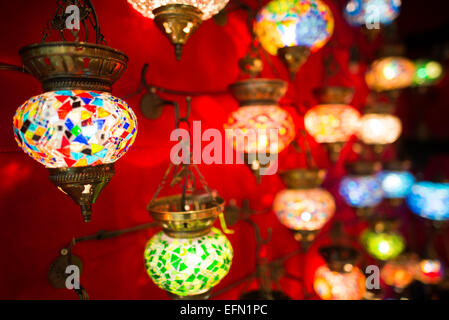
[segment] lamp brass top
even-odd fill
[[[355,161],[357,162],[347,163],[346,166],[347,172],[353,175],[371,175],[376,173],[382,169],[382,165],[380,162],[360,161]]]
[[[291,170],[281,171],[279,174],[281,178],[286,185],[290,189],[303,189],[314,188],[319,187],[322,183],[326,175],[326,170],[322,169],[293,169]]]
[[[348,87],[338,86],[328,86],[326,87],[322,87],[315,89],[313,93],[319,104],[349,104],[352,100],[354,96],[354,89]]]
[[[384,170],[399,171],[405,171],[410,170],[411,166],[411,161],[409,160],[398,161],[394,161],[386,162],[383,166]]]
[[[106,46],[96,44],[81,42],[71,42],[61,41],[59,42],[47,42],[30,45],[20,49],[19,53],[26,70],[37,78],[41,83],[44,91],[65,90],[77,89],[82,90],[89,90],[111,92],[113,83],[120,78],[126,68],[128,58],[124,53]]]
[[[346,273],[351,271],[353,267],[357,264],[360,256],[357,250],[353,248],[348,246],[338,245],[332,245],[320,248],[320,253],[323,258],[326,262],[330,270],[341,273]]]
[[[207,234],[220,213],[224,211],[224,199],[217,197],[213,198],[210,194],[196,195],[186,195],[184,204],[184,208],[181,208],[182,204],[182,195],[179,194],[171,196],[163,197],[156,200],[148,205],[147,209],[155,221],[161,225],[165,233],[170,236],[176,238],[187,238],[198,237]]]
[[[381,217],[377,217],[379,218],[375,218],[371,221],[371,225],[373,229],[376,233],[380,233],[398,230],[399,227],[401,222],[399,219],[395,218]]]
[[[261,105],[270,105],[277,104],[280,99],[284,96],[287,90],[287,82],[279,79],[274,79],[256,78],[254,79],[247,79],[238,81],[230,85],[229,89],[233,95],[239,102],[240,106]]]

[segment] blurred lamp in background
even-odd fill
[[[386,25],[390,24],[394,20],[396,19],[399,14],[401,5],[401,0],[349,0],[346,5],[344,11],[344,16],[348,22],[353,25],[372,25],[378,23]]]
[[[233,250],[229,241],[218,229],[212,228],[208,234],[199,237],[191,238],[173,238],[162,232],[157,233],[147,244],[144,256],[145,258],[145,264],[148,274],[157,286],[182,299],[183,297],[189,299],[195,296],[206,294],[225,277],[230,268],[233,256]]]
[[[404,254],[393,260],[387,261],[385,265],[381,268],[381,277],[384,282],[388,285],[393,287],[397,290],[401,290],[408,286],[414,279],[414,272],[418,259],[416,255]]]
[[[371,65],[365,76],[366,83],[370,89],[377,91],[385,91],[401,89],[405,88],[411,85],[415,76],[415,66],[413,62],[408,59],[401,57],[386,57],[375,60]]]
[[[432,220],[441,221],[449,219],[449,183],[437,183],[425,181],[415,183],[413,186],[410,193],[407,198],[407,203],[412,212],[424,218]]]
[[[416,70],[414,80],[414,86],[428,86],[436,84],[442,78],[443,74],[443,68],[441,64],[437,61],[425,60],[416,60],[415,63]]]
[[[416,265],[415,274],[415,278],[421,282],[425,284],[438,284],[443,279],[444,275],[444,267],[439,259],[423,259]]]
[[[335,210],[335,201],[331,194],[320,186],[326,174],[326,170],[299,169],[295,169],[281,172],[280,175],[288,189],[280,191],[275,197],[273,205],[273,209],[281,223],[294,232],[296,240],[301,242],[305,250],[309,245],[314,239],[319,230],[333,217]]]
[[[197,29],[203,21],[209,19],[225,7],[229,0],[139,0],[127,0],[135,9],[144,16],[148,18],[154,19],[156,25],[170,40],[175,47],[175,52],[177,60],[181,60],[182,48],[189,38]]]
[[[307,111],[304,117],[304,124],[307,131],[317,142],[323,144],[327,149],[332,162],[336,162],[339,156],[340,152],[344,145],[356,131],[359,125],[360,115],[359,111],[351,106],[349,104],[353,97],[353,90],[345,87],[323,87],[314,91],[315,96],[319,104]]]
[[[278,55],[287,66],[292,79],[300,67],[307,59],[310,53],[319,50],[328,42],[334,31],[334,19],[331,11],[327,5],[321,0],[273,0],[260,10],[256,18],[254,30],[264,49],[273,55]]]
[[[405,239],[397,230],[397,221],[381,219],[374,223],[371,227],[364,231],[361,235],[361,243],[367,252],[376,259],[385,261],[396,258],[400,254],[401,254],[405,247]]]
[[[377,176],[381,182],[384,193],[384,197],[393,201],[393,204],[397,204],[402,203],[402,199],[406,198],[410,192],[413,185],[414,185],[415,181],[413,174],[408,171],[410,165],[410,161],[404,161],[400,162],[396,161],[397,162],[391,162],[384,164],[384,170],[380,172]]]

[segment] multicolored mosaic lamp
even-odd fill
[[[102,190],[114,175],[114,163],[127,152],[133,143],[137,132],[137,121],[132,109],[122,100],[111,95],[112,85],[122,74],[126,68],[127,58],[124,53],[98,43],[103,40],[94,14],[94,27],[97,37],[97,44],[75,41],[43,42],[22,48],[19,52],[25,69],[40,81],[45,93],[31,98],[18,108],[13,120],[15,138],[18,144],[26,153],[49,169],[50,179],[56,186],[80,205],[84,221],[91,221],[91,207]],[[62,3],[53,19],[57,20],[64,16],[65,8],[72,2],[68,1]],[[95,12],[89,1],[81,2],[83,9],[89,13]],[[53,21],[52,26],[57,29],[58,24]],[[90,21],[87,15],[82,22]]]
[[[427,284],[437,284],[441,282],[444,277],[444,273],[445,273],[443,265],[439,259],[423,259],[416,265],[415,274],[415,278],[421,282]]]
[[[324,87],[315,90],[314,93],[317,100],[318,104],[306,112],[304,119],[305,128],[310,135],[319,143],[323,144],[327,149],[332,161],[336,162],[344,145],[357,130],[360,117],[359,111],[349,105],[354,93],[352,89],[344,87]]]
[[[361,242],[365,249],[370,255],[379,260],[384,260],[382,261],[393,259],[400,255],[405,248],[405,239],[397,230],[398,221],[387,219],[381,219],[373,223],[372,226],[364,231],[361,236]]]
[[[414,269],[417,262],[417,258],[412,255],[401,255],[395,259],[387,261],[381,270],[381,279],[388,285],[395,288],[397,290],[401,290],[408,286],[414,279]]]
[[[438,183],[425,181],[415,183],[413,186],[410,193],[407,198],[407,203],[412,212],[424,218],[437,221],[442,221],[449,220],[449,183]]]
[[[182,53],[182,48],[189,38],[197,29],[203,21],[209,19],[225,7],[229,0],[127,0],[135,9],[144,16],[153,19],[158,28],[166,35],[174,46],[177,60],[180,60]]]
[[[365,277],[361,270],[355,265],[359,255],[357,251],[351,247],[331,245],[320,249],[320,253],[328,264],[318,268],[315,273],[313,286],[316,293],[324,300],[361,300],[365,294],[366,288]]]
[[[347,204],[357,209],[357,213],[362,217],[366,217],[372,214],[374,208],[383,200],[383,192],[381,183],[376,176],[381,167],[379,163],[364,162],[361,161],[347,164],[347,169],[349,174],[344,177],[340,183],[339,189],[339,193]]]
[[[377,23],[387,25],[397,18],[400,12],[401,0],[349,0],[344,9],[344,16],[350,24],[359,26],[364,25],[369,25]]]
[[[334,31],[334,19],[331,11],[327,5],[321,0],[273,0],[260,10],[256,18],[256,22],[254,26],[254,30],[264,49],[273,55],[278,55],[287,66],[292,79],[301,66],[307,59],[310,53],[318,50],[328,42]]]
[[[385,91],[401,89],[411,86],[415,76],[415,66],[413,62],[406,58],[395,56],[397,57],[386,57],[375,60],[371,65],[365,76],[366,83],[370,89],[380,92],[381,91]]]
[[[395,204],[400,204],[404,198],[406,198],[411,191],[412,186],[414,185],[415,181],[413,174],[408,171],[410,165],[410,161],[395,161],[384,164],[384,170],[380,172],[377,176],[381,182],[382,188],[384,192],[384,197],[391,200]]]
[[[442,78],[443,74],[443,67],[439,62],[430,60],[418,60],[413,63],[415,63],[416,71],[414,79],[414,86],[427,86],[434,85]]]
[[[305,251],[319,231],[333,216],[336,208],[334,199],[331,194],[320,186],[326,174],[326,170],[299,169],[295,169],[281,172],[280,175],[288,189],[280,191],[275,197],[273,205],[273,209],[281,223],[294,232],[296,240],[301,242]]]
[[[291,117],[288,112],[279,107],[278,102],[284,95],[287,89],[287,82],[276,79],[269,79],[255,78],[253,79],[241,80],[229,86],[229,88],[233,95],[239,102],[240,108],[232,113],[224,126],[227,138],[232,144],[234,149],[239,153],[243,154],[247,163],[258,179],[260,178],[259,172],[261,167],[268,167],[271,163],[262,163],[259,158],[261,154],[275,154],[280,152],[286,148],[293,140],[295,136],[295,126]]]

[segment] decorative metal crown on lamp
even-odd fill
[[[287,89],[287,82],[277,79],[273,79],[253,78],[253,79],[240,80],[230,85],[229,89],[233,95],[239,102],[240,108],[232,113],[224,126],[228,138],[232,143],[235,150],[240,153],[244,153],[245,161],[259,180],[260,176],[259,171],[261,167],[268,167],[271,163],[262,163],[259,159],[259,153],[271,154],[278,153],[285,149],[293,140],[295,136],[295,127],[292,118],[288,112],[279,107],[278,102],[284,95]]]
[[[281,172],[280,175],[288,189],[280,191],[275,197],[273,205],[273,209],[281,223],[294,232],[296,240],[301,242],[305,251],[312,242],[319,231],[333,216],[336,208],[334,199],[331,194],[320,186],[324,179],[326,172],[325,170],[309,169],[295,169]]]
[[[273,0],[260,10],[256,18],[256,22],[254,26],[254,30],[264,49],[273,55],[277,54],[286,65],[293,79],[299,69],[306,61],[310,53],[318,50],[328,42],[333,33],[334,27],[334,19],[331,11],[327,5],[320,0]]]
[[[323,144],[328,150],[330,158],[334,163],[338,159],[340,152],[344,145],[355,132],[357,130],[360,117],[359,111],[349,105],[353,97],[354,92],[351,88],[334,86],[332,87],[325,87],[319,88],[314,91],[318,104],[306,112],[304,119],[305,128],[310,135],[319,143]]]
[[[371,227],[364,231],[361,236],[361,243],[369,254],[375,258],[383,261],[396,258],[405,248],[405,238],[397,231],[398,227],[399,221],[392,219],[385,219],[378,219],[372,223]]]
[[[373,212],[374,207],[378,205],[383,200],[383,190],[380,182],[376,175],[381,169],[381,163],[358,161],[353,163],[348,163],[346,166],[348,173],[342,180],[339,187],[339,193],[347,204],[355,208],[356,208],[358,215],[364,218],[370,216]]]
[[[378,23],[385,25],[389,24],[396,19],[399,14],[401,5],[401,0],[349,0],[344,9],[344,16],[351,25],[368,25]]]
[[[365,276],[356,265],[359,258],[358,252],[354,249],[348,246],[340,245],[331,245],[320,249],[320,253],[326,262],[326,265],[319,267],[315,273],[313,286],[316,293],[324,300],[358,300],[362,299],[366,291]]]
[[[128,0],[135,10],[139,12],[144,16],[153,19],[158,28],[167,36],[175,48],[175,53],[177,60],[180,60],[182,53],[182,48],[190,37],[197,29],[203,21],[209,19],[225,7],[229,0]]]
[[[128,59],[124,53],[98,43],[104,39],[100,32],[94,9],[89,1],[81,1],[83,12],[89,13],[83,19],[89,21],[93,20],[97,38],[97,43],[78,42],[78,33],[75,42],[64,41],[54,42],[43,42],[22,48],[19,53],[26,71],[35,76],[41,83],[45,93],[31,98],[18,108],[13,120],[15,137],[18,144],[26,153],[49,169],[50,179],[56,186],[80,205],[84,221],[90,221],[92,204],[114,175],[114,163],[127,152],[133,143],[137,132],[137,120],[131,108],[122,100],[111,95],[112,85],[124,72]],[[64,32],[65,25],[56,23],[65,17],[65,8],[72,3],[68,1],[60,4],[52,23],[53,28],[57,28],[60,33]],[[89,33],[86,27],[86,40]],[[88,19],[89,15],[93,15],[93,19]]]
[[[377,91],[386,91],[406,88],[412,84],[415,76],[415,66],[413,62],[406,58],[395,56],[391,56],[389,57],[379,58],[373,62],[365,76],[366,83],[370,89]]]
[[[425,181],[414,184],[407,198],[407,203],[412,212],[422,217],[430,220],[441,221],[449,220],[449,183],[440,183]]]

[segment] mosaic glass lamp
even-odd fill
[[[402,132],[402,121],[396,116],[387,111],[376,108],[368,108],[360,120],[357,132],[357,137],[366,144],[380,147],[378,151],[382,151],[384,145],[392,144],[399,138]]]
[[[331,194],[320,186],[326,174],[325,170],[299,169],[295,169],[281,172],[280,175],[288,189],[280,191],[275,197],[273,205],[273,210],[281,223],[294,232],[296,241],[301,241],[304,249],[307,249],[310,243],[314,240],[315,236],[328,221],[333,217],[336,208],[334,199]]]
[[[349,0],[346,5],[344,11],[344,18],[352,25],[360,26],[363,25],[368,25],[376,23],[387,25],[397,18],[400,12],[401,0]]]
[[[401,57],[385,57],[376,60],[372,63],[365,77],[366,82],[369,88],[376,91],[385,91],[401,89],[411,86],[415,75],[415,66],[413,62],[408,59]]]
[[[407,203],[412,212],[424,218],[437,221],[442,221],[449,220],[449,183],[439,183],[424,181],[414,184],[407,198]]]
[[[357,213],[362,216],[369,215],[372,213],[372,209],[378,205],[382,200],[384,196],[380,180],[375,176],[380,169],[380,163],[356,162],[355,163],[347,164],[348,174],[341,180],[339,188],[339,193],[345,202],[349,205],[357,209]]]
[[[280,152],[286,148],[293,140],[295,136],[295,127],[292,118],[288,112],[279,107],[278,102],[284,95],[287,89],[287,82],[276,79],[271,79],[253,78],[255,79],[240,80],[230,86],[229,88],[234,97],[239,101],[240,108],[233,112],[229,117],[227,122],[224,126],[227,139],[231,142],[236,152],[243,154],[245,158],[245,162],[249,165],[258,178],[260,167],[268,167],[270,163],[262,163],[259,158],[259,154],[275,154]]]
[[[443,67],[439,62],[430,60],[418,60],[413,63],[415,63],[416,71],[414,79],[414,86],[428,86],[436,84],[443,76]]]
[[[381,279],[388,285],[393,287],[397,289],[403,289],[409,285],[414,279],[414,269],[416,265],[417,261],[417,257],[413,255],[408,254],[406,255],[401,255],[395,259],[388,261],[384,265],[381,270]]]
[[[49,169],[50,179],[57,187],[69,196],[80,206],[84,221],[90,221],[92,204],[114,175],[114,163],[126,153],[133,143],[137,132],[137,121],[132,109],[122,100],[111,95],[112,85],[122,74],[126,68],[128,57],[121,52],[99,43],[103,40],[96,21],[97,43],[59,41],[34,44],[22,48],[19,53],[26,70],[41,82],[44,93],[29,99],[18,108],[13,119],[14,132],[17,143],[26,153]],[[87,12],[93,12],[90,2],[79,2]],[[71,3],[66,1],[57,10],[61,10]],[[53,19],[58,19],[63,13],[58,11]],[[52,26],[56,27],[57,23],[53,21]]]
[[[144,16],[153,19],[158,28],[166,35],[175,47],[176,60],[180,60],[182,52],[182,48],[189,38],[197,29],[203,21],[209,19],[225,7],[229,0],[128,0],[132,7]]]
[[[316,293],[324,300],[361,300],[364,296],[366,291],[365,276],[356,265],[359,256],[357,251],[351,247],[335,245],[321,248],[320,252],[327,264],[318,268],[315,273],[313,286]]]
[[[444,276],[445,271],[443,265],[439,259],[423,259],[416,265],[415,274],[415,278],[421,282],[427,284],[437,284],[441,282]]]
[[[340,152],[344,145],[356,131],[358,127],[360,116],[360,112],[349,104],[353,97],[353,90],[345,87],[324,87],[314,91],[315,96],[319,104],[307,111],[304,117],[304,124],[307,131],[317,142],[324,145],[328,151],[331,159],[334,163],[338,159]]]
[[[415,179],[412,173],[409,172],[410,162],[407,161],[397,162],[390,162],[385,164],[383,169],[377,176],[381,182],[382,188],[384,192],[384,197],[388,199],[393,200],[397,199],[402,201],[402,199],[406,198],[411,191],[411,189],[415,182]]]
[[[397,221],[384,219],[377,221],[369,228],[364,231],[361,236],[361,242],[367,252],[373,257],[379,260],[385,261],[388,260],[393,259],[400,255],[405,248],[405,239],[397,230]]]
[[[145,264],[148,274],[157,286],[166,291],[181,298],[194,298],[192,297],[206,294],[225,277],[230,268],[233,256],[233,249],[228,239],[218,229],[212,228],[208,233],[202,236],[193,238],[173,238],[167,235],[162,231],[153,236],[147,244],[145,251]]]
[[[307,59],[310,53],[319,50],[328,42],[334,31],[334,19],[331,11],[327,5],[321,0],[273,0],[263,7],[257,15],[254,30],[264,49],[273,55],[278,55],[287,66],[291,76],[293,78],[300,67]]]

